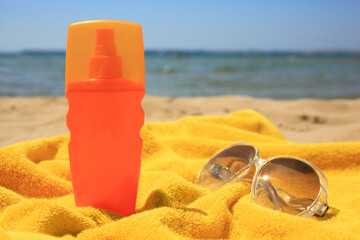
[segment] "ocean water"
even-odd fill
[[[331,53],[239,52],[230,53],[185,51],[147,51],[145,55],[146,75],[146,88],[147,94],[177,97],[182,96],[244,95],[262,98],[283,99],[312,98],[324,99],[343,98],[360,98],[360,53]],[[11,96],[60,96],[64,95],[65,59],[65,52],[24,52],[20,53],[0,53],[0,95]]]

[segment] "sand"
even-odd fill
[[[143,102],[146,121],[170,121],[191,115],[224,115],[230,112],[245,109],[253,109],[261,113],[273,122],[289,140],[299,143],[325,142],[360,141],[360,99],[350,100],[316,100],[312,99],[290,100],[279,100],[261,99],[239,96],[221,96],[209,97],[181,98],[146,96]],[[65,120],[68,105],[65,97],[0,97],[0,148],[18,142],[68,133]]]

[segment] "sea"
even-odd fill
[[[260,98],[283,99],[315,98],[320,99],[332,99],[341,98],[352,99],[360,97],[360,52],[264,52],[260,51],[240,52],[183,51],[167,50],[169,51],[147,50],[145,54],[146,82],[146,93],[152,95],[178,97],[229,95],[240,95]],[[63,96],[65,90],[64,86],[65,70],[65,51],[24,51],[20,52],[0,53],[0,96]]]

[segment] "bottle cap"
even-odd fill
[[[142,29],[140,24],[128,22],[111,20],[95,20],[75,23],[69,25],[68,34],[66,56],[65,83],[65,88],[68,89],[68,84],[82,81],[86,81],[100,79],[126,79],[145,86],[145,72],[144,53]]]

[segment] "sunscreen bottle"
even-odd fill
[[[89,206],[105,209],[123,215],[129,215],[135,212],[136,201],[141,162],[142,142],[140,135],[140,130],[144,123],[144,114],[141,103],[145,93],[145,73],[144,52],[141,25],[134,23],[109,20],[92,21],[75,23],[69,26],[68,34],[66,58],[65,94],[69,104],[69,109],[67,115],[67,125],[70,131],[69,158],[76,206]]]

